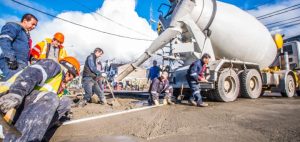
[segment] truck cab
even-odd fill
[[[288,53],[288,58],[290,70],[292,70],[296,75],[296,81],[299,85],[300,83],[299,77],[300,75],[300,42],[295,40],[296,41],[290,41],[285,43],[283,47],[283,51]],[[300,88],[298,84],[298,87],[296,89],[297,95],[300,95]]]
[[[298,41],[290,41],[292,42],[288,42],[284,44],[283,51],[288,53],[288,57],[290,69],[293,70],[300,70],[300,42]]]

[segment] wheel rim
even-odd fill
[[[293,93],[295,89],[293,80],[291,78],[288,83],[288,89],[289,93]]]
[[[249,86],[251,90],[251,91],[255,91],[258,87],[258,78],[254,76],[250,79]]]
[[[235,83],[236,83],[233,77],[229,76],[230,77],[226,77],[223,86],[224,84],[224,89],[225,95],[229,97],[233,97],[234,96],[234,92],[236,88],[235,87]]]

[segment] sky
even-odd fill
[[[43,10],[43,9],[52,14],[56,15],[63,12],[72,11],[79,11],[85,13],[90,13],[95,11],[100,8],[103,4],[104,0],[65,0],[62,3],[61,0],[17,0],[29,5],[37,7]],[[139,16],[146,19],[150,22],[150,19],[157,21],[159,14],[157,10],[162,3],[169,4],[168,0],[136,0],[136,5],[135,10]],[[1,0],[0,9],[0,17],[8,17],[13,16],[20,17],[26,12],[36,13],[36,12],[18,5],[10,0]],[[235,5],[244,10],[256,9],[259,5],[268,5],[280,2],[285,0],[218,0]],[[48,20],[52,18],[46,17],[42,14],[38,14],[38,19]],[[156,29],[156,24],[154,23],[151,25],[153,29]]]
[[[156,29],[159,13],[157,10],[161,3],[168,4],[168,0],[63,0],[15,0],[36,8],[40,10],[51,14],[94,29],[103,31],[135,38],[150,39],[155,39],[157,36]],[[51,37],[57,31],[64,33],[66,38],[64,45],[70,55],[78,57],[82,63],[88,54],[96,47],[104,48],[105,54],[103,59],[115,59],[121,61],[132,61],[146,50],[152,42],[127,39],[113,36],[82,28],[45,15],[15,3],[10,0],[0,0],[0,28],[8,21],[19,21],[21,17],[24,13],[33,13],[39,20],[37,28],[31,32],[33,43],[37,43],[47,37]],[[300,3],[299,0],[220,0],[220,1],[232,4],[246,11],[256,17]],[[261,20],[262,24],[268,24],[289,18],[299,16],[300,11],[297,9],[288,13]],[[269,29],[272,32],[280,32],[286,34],[287,37],[297,35],[299,26],[291,27],[287,29],[281,29],[275,26]]]

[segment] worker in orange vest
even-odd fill
[[[58,61],[61,59],[62,59],[67,56],[67,53],[62,44],[64,43],[64,36],[62,33],[59,32],[55,33],[53,39],[47,38],[44,40],[35,45],[31,50],[31,61],[34,61],[47,58],[49,59],[53,59],[54,61]]]

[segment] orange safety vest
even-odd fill
[[[33,47],[31,51],[31,56],[35,58],[36,59],[43,59],[47,58],[48,54],[47,52],[48,52],[51,45],[52,39],[48,38],[46,38],[46,39],[41,42],[40,42]],[[67,56],[67,54],[66,50],[62,47],[60,48],[59,49],[59,55],[58,60],[62,59]]]

